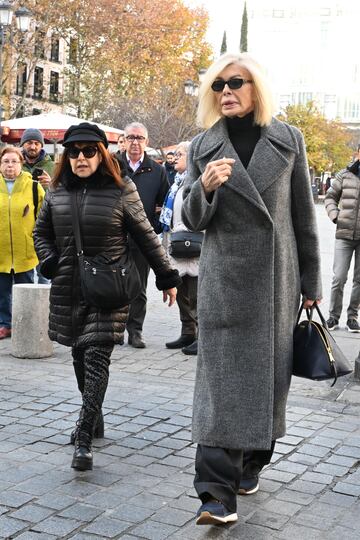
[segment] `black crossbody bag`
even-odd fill
[[[118,259],[114,260],[105,252],[100,253],[92,257],[84,255],[80,231],[78,209],[76,198],[76,192],[71,192],[71,207],[72,223],[76,246],[80,275],[81,287],[85,303],[94,307],[105,310],[114,310],[125,306],[131,303],[139,293],[140,287],[140,277],[135,263],[131,257],[129,252]]]

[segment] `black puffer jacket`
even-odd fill
[[[111,311],[100,310],[86,305],[82,298],[77,257],[71,218],[71,190],[75,190],[79,208],[80,224],[84,253],[90,256],[105,251],[112,257],[117,258],[128,251],[127,235],[128,231],[136,241],[156,274],[156,284],[160,291],[177,286],[181,281],[176,271],[171,268],[164,251],[146,216],[134,183],[129,178],[125,179],[125,188],[119,188],[111,178],[99,177],[96,173],[91,177],[80,181],[74,175],[55,189],[48,189],[34,232],[35,248],[41,264],[42,273],[47,277],[51,277],[49,335],[52,340],[68,346],[74,345],[83,347],[97,343],[122,343],[128,307]]]

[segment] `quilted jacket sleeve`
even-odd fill
[[[176,287],[181,283],[181,279],[178,274],[178,271],[172,268],[167,257],[164,249],[146,216],[142,203],[134,183],[127,179],[123,197],[123,208],[125,225],[132,238],[133,238],[156,275],[156,286],[161,290]]]
[[[43,201],[33,234],[35,248],[40,264],[40,270],[43,276],[49,279],[53,278],[55,274],[59,258],[55,242],[55,237],[52,223],[50,199],[52,191],[48,190]]]

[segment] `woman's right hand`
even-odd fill
[[[223,183],[227,181],[232,172],[232,167],[235,162],[235,160],[231,158],[225,158],[209,162],[206,166],[203,174],[201,180],[205,193],[208,194],[214,191],[220,187]]]

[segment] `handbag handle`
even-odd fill
[[[76,192],[72,190],[71,195],[71,209],[72,225],[75,239],[77,254],[78,258],[83,255],[83,251],[81,238],[79,222],[78,209],[76,198]]]
[[[327,328],[327,324],[325,319],[317,303],[315,302],[313,303],[311,307],[306,309],[304,307],[304,303],[306,302],[302,302],[297,316],[296,325],[297,326],[299,322],[302,312],[304,309],[306,311],[307,317],[310,322],[312,321],[314,309],[316,309],[317,312],[321,322],[324,327]]]

